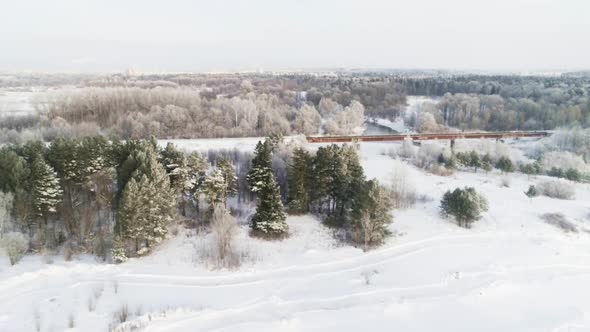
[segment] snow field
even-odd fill
[[[288,221],[292,234],[287,240],[270,242],[248,237],[246,226],[241,226],[233,246],[246,256],[238,270],[213,270],[205,265],[199,252],[210,245],[213,234],[181,229],[177,236],[169,239],[152,255],[119,265],[103,264],[86,255],[67,262],[56,255],[50,265],[39,255],[29,255],[13,268],[0,254],[0,331],[36,331],[39,324],[39,331],[105,331],[118,325],[117,331],[130,330],[135,327],[145,331],[542,331],[590,331],[590,233],[590,193],[588,184],[576,184],[576,200],[558,200],[545,197],[528,198],[523,192],[545,177],[530,178],[521,174],[511,174],[510,188],[500,186],[505,175],[462,172],[447,177],[435,176],[408,165],[409,173],[417,193],[430,198],[409,209],[394,211],[395,220],[390,229],[397,234],[380,248],[367,252],[335,241],[332,232],[311,216],[289,216]],[[490,208],[471,230],[463,229],[439,217],[438,206],[444,191],[469,185],[488,198]],[[360,153],[367,176],[388,183],[395,160],[381,153],[399,143],[360,143]],[[173,141],[182,149],[237,148],[252,151],[258,139],[225,139]],[[580,229],[579,233],[569,234],[540,220],[540,214],[559,212]],[[129,309],[128,323],[115,324],[114,314],[125,306]],[[74,328],[68,328],[70,317],[74,317]]]

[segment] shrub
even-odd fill
[[[569,180],[577,182],[580,182],[581,178],[581,173],[576,169],[570,168],[565,172],[564,177]]]
[[[393,170],[391,176],[390,190],[393,208],[409,208],[415,204],[417,195],[414,187],[410,180],[411,179],[408,167],[400,161],[396,160],[393,166]]]
[[[235,218],[233,218],[223,204],[217,204],[214,209],[211,220],[211,224],[217,244],[217,255],[220,265],[225,265],[226,267],[232,252],[231,243],[236,232],[237,224]]]
[[[524,193],[530,198],[536,197],[540,194],[539,193],[537,189],[534,185],[530,185],[528,190]]]
[[[452,216],[461,227],[470,228],[473,222],[480,219],[482,211],[487,211],[488,207],[487,200],[482,196],[476,192],[474,188],[470,187],[466,187],[463,189],[457,188],[453,191],[447,191],[443,196],[441,203],[441,214],[445,217]]]
[[[538,189],[541,194],[551,198],[562,199],[573,199],[575,195],[575,191],[574,187],[570,184],[566,182],[558,180],[548,180],[550,181],[545,181],[538,184]]]
[[[2,240],[2,246],[5,250],[9,258],[11,266],[19,262],[28,250],[29,246],[27,237],[23,234],[18,232],[10,232],[5,235]]]
[[[540,218],[548,224],[552,225],[561,229],[567,233],[578,233],[578,229],[575,225],[568,221],[566,219],[563,214],[559,213],[545,213]]]
[[[513,172],[514,170],[514,166],[512,162],[509,158],[505,157],[500,157],[496,164],[496,168],[500,169],[501,171],[506,173],[509,172]]]

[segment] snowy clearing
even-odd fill
[[[4,255],[0,255],[0,331],[105,331],[109,329],[155,331],[357,331],[361,329],[378,331],[590,331],[590,191],[588,184],[575,184],[575,200],[559,200],[546,197],[528,198],[523,192],[546,177],[512,174],[509,188],[501,185],[504,175],[460,172],[448,177],[432,175],[411,166],[410,173],[418,194],[427,197],[411,208],[394,212],[393,236],[380,248],[368,252],[336,242],[330,230],[312,216],[289,216],[288,221],[292,235],[287,240],[270,242],[248,237],[246,226],[241,226],[235,244],[245,257],[243,265],[237,270],[212,270],[203,263],[200,253],[211,240],[211,234],[182,229],[178,235],[167,240],[154,254],[118,265],[104,264],[87,255],[68,262],[60,256],[29,255],[12,268]],[[472,229],[462,229],[439,216],[439,202],[445,190],[471,185],[488,198],[490,208]],[[398,143],[360,143],[360,153],[367,177],[387,183],[395,161],[383,153]],[[252,151],[258,138],[205,140],[172,140],[180,149],[204,151],[212,147]],[[568,233],[542,220],[542,214],[558,212],[579,229],[579,233]],[[128,311],[125,323],[119,319],[121,311]]]

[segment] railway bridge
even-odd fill
[[[436,140],[449,140],[453,141],[459,139],[495,139],[497,140],[513,138],[539,138],[549,136],[551,132],[543,131],[506,131],[504,132],[472,132],[440,133],[403,134],[381,135],[362,135],[340,136],[307,136],[307,141],[311,143],[329,143],[352,142],[378,142],[401,141],[408,139],[415,141]]]

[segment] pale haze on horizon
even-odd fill
[[[463,0],[425,0],[403,1],[373,0],[278,1],[264,0],[243,1],[133,0],[124,1],[104,0],[4,1],[0,15],[0,71],[58,71],[77,72],[120,71],[130,68],[142,71],[196,71],[316,68],[422,68],[500,70],[590,69],[590,0],[505,0],[485,1]]]

